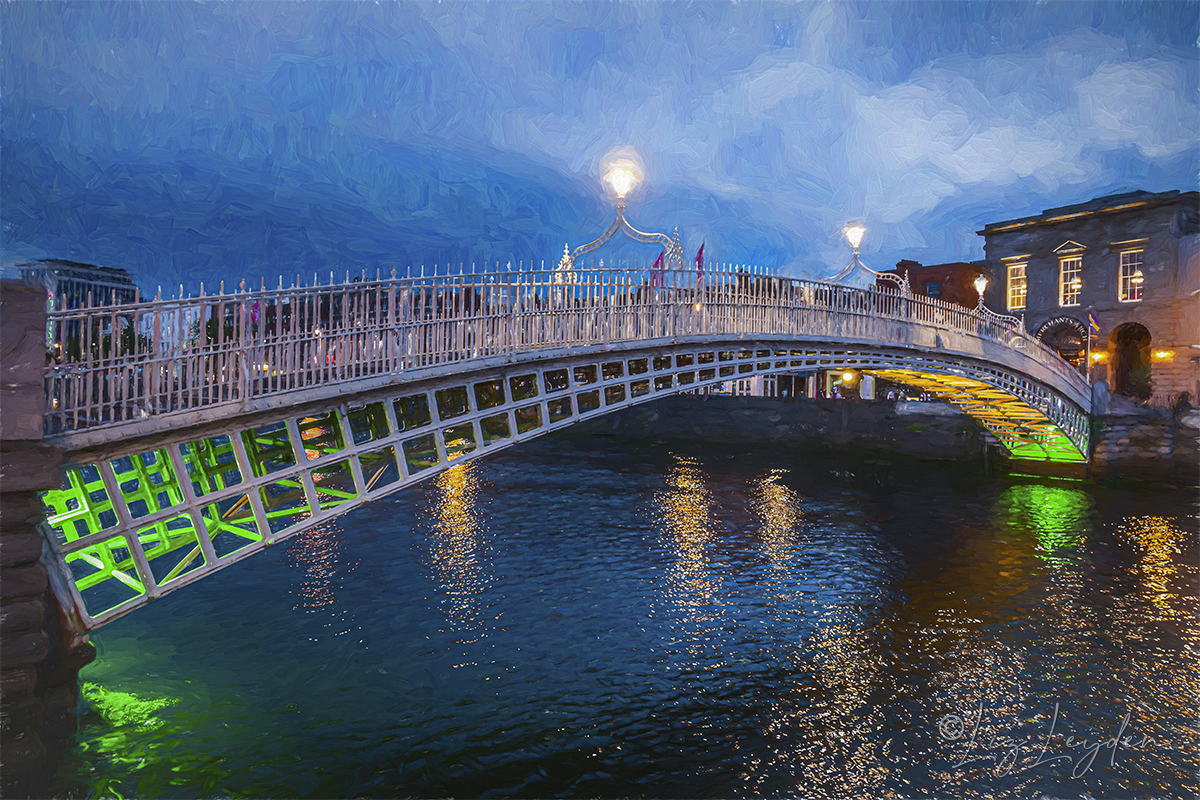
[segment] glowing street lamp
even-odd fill
[[[846,282],[858,272],[864,273],[873,283],[882,279],[894,283],[903,295],[909,295],[909,289],[907,279],[891,272],[877,272],[864,265],[860,259],[859,252],[864,236],[867,230],[863,224],[857,221],[850,221],[843,226],[843,234],[852,248],[852,257],[850,263],[838,273],[827,280],[833,283],[839,283]]]

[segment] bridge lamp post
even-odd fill
[[[982,310],[984,307],[984,293],[988,284],[988,280],[986,276],[980,273],[974,280],[974,287],[978,293],[978,308]]]
[[[614,163],[603,179],[616,197],[615,204],[616,218],[604,233],[592,241],[571,250],[568,244],[556,268],[555,283],[575,282],[573,271],[578,259],[602,246],[618,232],[637,242],[660,245],[665,251],[665,269],[683,271],[683,252],[677,227],[672,237],[662,233],[645,232],[633,227],[626,218],[626,198],[640,180],[633,162],[627,160]]]

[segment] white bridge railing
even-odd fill
[[[1085,385],[1082,376],[1010,319],[925,297],[907,297],[883,288],[862,289],[779,277],[766,270],[713,263],[703,270],[654,271],[644,268],[498,271],[350,280],[337,284],[259,290],[50,312],[50,363],[46,370],[46,434],[54,434],[121,423],[167,413],[242,403],[249,399],[457,361],[558,348],[685,337],[749,334],[811,336],[905,346],[911,340],[897,322],[936,328],[1006,344],[1052,370],[1064,383]]]

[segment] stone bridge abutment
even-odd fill
[[[60,758],[72,747],[77,724],[73,711],[78,701],[77,672],[96,656],[73,615],[74,607],[62,604],[51,589],[48,544],[38,527],[46,517],[40,494],[61,486],[63,449],[43,439],[46,297],[44,291],[6,280],[0,286],[0,567],[0,760],[1,767],[0,796],[10,798],[51,796],[55,790],[55,772]]]

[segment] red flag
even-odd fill
[[[659,254],[654,263],[651,270],[651,281],[652,287],[661,287],[663,283],[664,259],[665,251]]]
[[[703,262],[704,244],[703,242],[698,251],[695,259],[698,279],[702,279],[704,270],[703,267]]]

